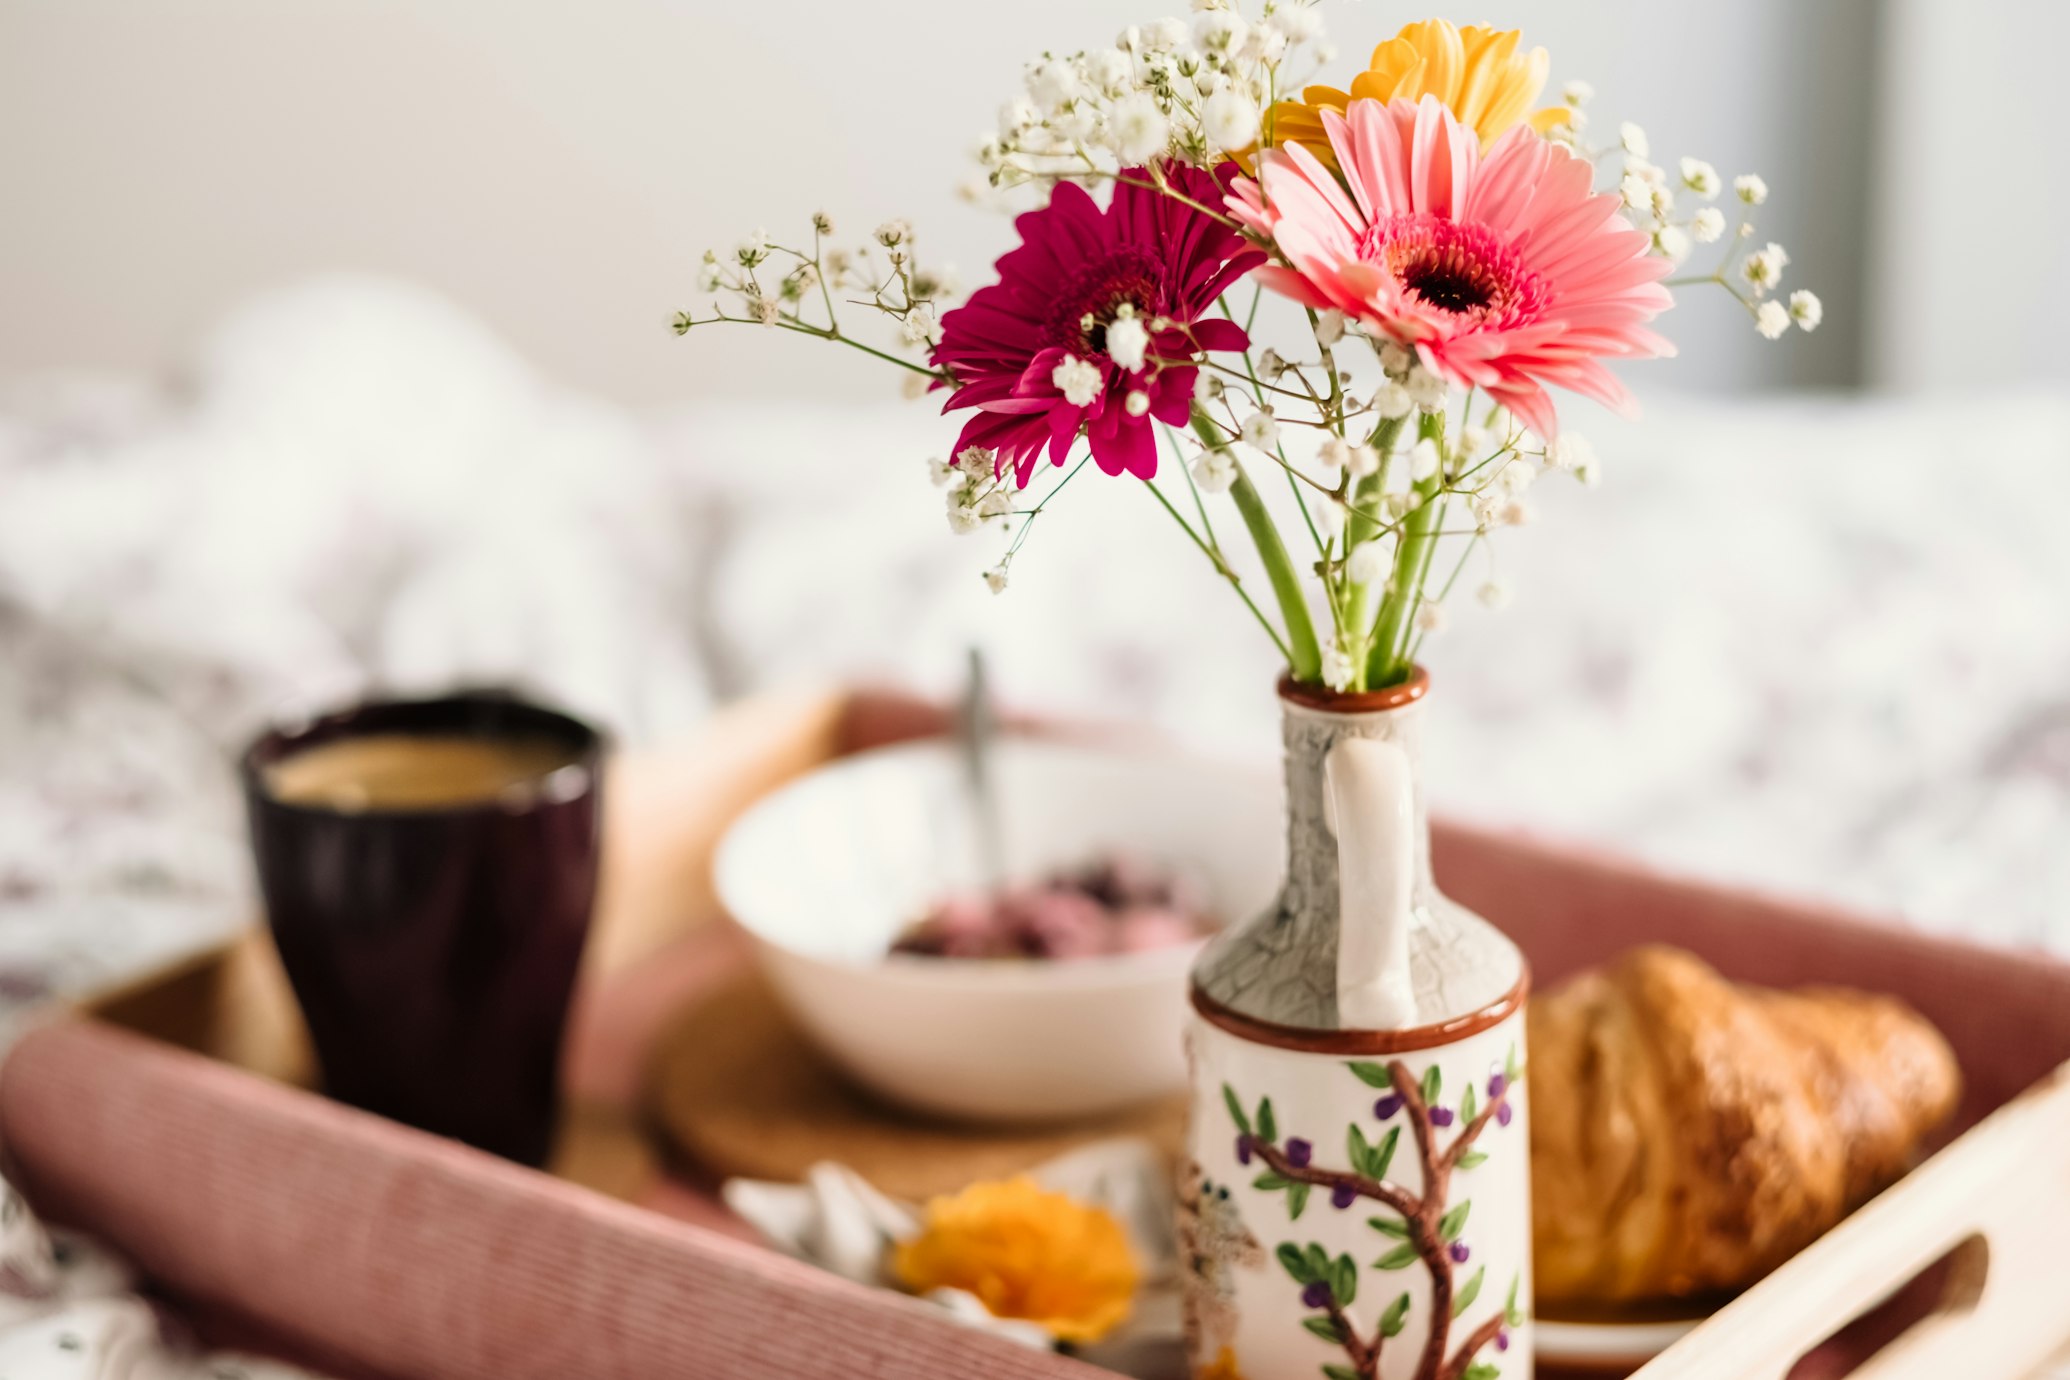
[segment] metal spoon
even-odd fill
[[[974,646],[969,652],[967,681],[958,719],[958,739],[962,754],[970,817],[973,821],[980,880],[989,894],[1002,892],[1006,882],[1003,839],[992,765],[994,744],[997,734],[997,716],[990,696],[983,652]]]

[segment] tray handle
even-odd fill
[[[2070,1063],[1993,1114],[1633,1375],[1632,1380],[1784,1380],[1798,1360],[1847,1323],[1874,1308],[1932,1264],[1961,1246],[1939,1307],[1854,1370],[1849,1380],[1945,1380],[1953,1376],[2019,1380],[2043,1366],[2070,1335]]]

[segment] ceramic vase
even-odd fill
[[[1434,885],[1421,781],[1420,725],[1428,682],[1420,670],[1408,683],[1379,692],[1340,696],[1282,683],[1288,831],[1286,881],[1274,906],[1212,944],[1194,969],[1188,1045],[1193,1089],[1188,1162],[1182,1167],[1180,1231],[1189,1351],[1196,1380],[1519,1380],[1530,1375],[1530,1218],[1523,1008],[1529,978],[1520,952],[1486,921],[1444,897]]]

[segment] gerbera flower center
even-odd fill
[[[1128,307],[1136,317],[1147,321],[1162,312],[1161,267],[1156,255],[1132,245],[1085,266],[1057,293],[1044,325],[1051,344],[1081,356],[1106,354],[1106,328]]]
[[[1545,296],[1543,281],[1526,267],[1516,249],[1484,227],[1426,214],[1396,216],[1368,228],[1364,257],[1385,267],[1402,287],[1429,306],[1474,324],[1515,324],[1536,314]]]

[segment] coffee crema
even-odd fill
[[[272,798],[290,804],[343,812],[445,809],[535,795],[552,774],[579,761],[581,752],[568,744],[543,737],[502,738],[446,734],[369,733],[314,744],[261,768],[265,790]]]

